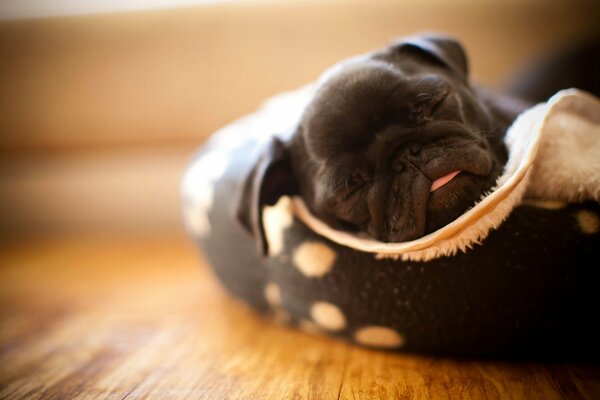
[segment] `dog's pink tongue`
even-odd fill
[[[433,181],[429,192],[433,192],[441,187],[445,185],[449,182],[457,175],[462,171],[458,170],[450,173]]]

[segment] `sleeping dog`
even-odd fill
[[[327,72],[317,84],[276,98],[259,111],[224,128],[206,143],[186,172],[183,184],[183,210],[187,228],[228,291],[255,309],[305,330],[327,332],[366,346],[440,355],[578,357],[597,361],[599,331],[594,322],[600,300],[600,253],[596,252],[600,238],[600,209],[597,203],[567,204],[567,199],[580,199],[582,183],[592,181],[592,193],[598,195],[596,152],[587,150],[598,140],[598,99],[578,92],[560,93],[542,104],[519,113],[529,105],[469,85],[465,53],[456,41],[443,37],[420,37],[404,39],[382,50],[341,63]],[[567,198],[544,193],[539,197],[548,201],[519,202],[535,177],[542,187],[561,187],[556,177],[574,178]],[[499,187],[456,224],[448,225],[423,240],[391,246],[380,242],[409,241],[447,224],[474,204],[498,183]],[[543,74],[533,73],[536,79],[519,91],[524,98],[544,83]],[[559,174],[538,175],[533,164],[537,156]],[[232,216],[232,210],[258,242],[260,253]],[[542,141],[561,146],[535,152]],[[570,82],[554,73],[547,83]],[[600,64],[577,62],[595,72]],[[510,157],[504,145],[504,137],[510,145]],[[333,236],[324,221],[336,229]],[[469,246],[485,237],[481,246]],[[582,80],[586,76],[566,73]]]
[[[506,130],[518,114],[529,106],[515,99],[500,96],[469,84],[467,60],[461,45],[452,38],[438,36],[418,36],[407,38],[378,51],[340,63],[325,74],[295,129],[287,135],[275,138],[258,160],[245,182],[236,216],[255,237],[264,253],[267,249],[260,214],[263,206],[273,204],[283,195],[300,195],[313,213],[332,227],[366,235],[384,242],[401,242],[418,238],[447,224],[465,212],[493,187],[507,159],[507,153],[503,140]]]

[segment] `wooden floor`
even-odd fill
[[[600,399],[600,367],[591,365],[550,365],[450,360],[397,355],[363,349],[322,337],[307,335],[263,320],[225,294],[190,243],[183,237],[156,238],[60,238],[19,241],[3,244],[0,250],[0,398],[5,399],[395,399],[564,399]]]

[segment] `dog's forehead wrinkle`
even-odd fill
[[[459,112],[460,119],[463,123],[467,123],[468,119],[469,120],[465,114],[465,107],[466,109],[462,96],[454,95],[453,97],[458,104],[458,114]]]
[[[430,92],[420,92],[416,95],[416,99],[420,102],[422,102],[430,100],[434,98],[434,94]]]
[[[408,78],[407,79],[411,86],[416,91],[427,94],[433,97],[437,97],[444,93],[450,92],[452,90],[452,86],[445,77],[438,74],[430,73],[424,73],[420,74],[416,74]]]

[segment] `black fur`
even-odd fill
[[[436,36],[416,36],[399,41],[381,50],[344,64],[329,76],[318,89],[290,138],[279,144],[277,158],[271,161],[287,169],[281,174],[263,157],[253,172],[242,196],[238,217],[260,242],[259,247],[266,251],[264,236],[254,217],[265,204],[273,204],[282,194],[300,194],[313,213],[333,227],[366,233],[381,241],[399,242],[418,238],[449,223],[475,204],[494,184],[507,158],[502,139],[509,125],[528,105],[519,101],[487,92],[469,84],[466,56],[460,44],[451,38]],[[430,193],[432,181],[458,169],[462,172],[443,188]],[[283,175],[288,178],[274,183],[274,177]],[[258,209],[247,209],[249,203]]]

